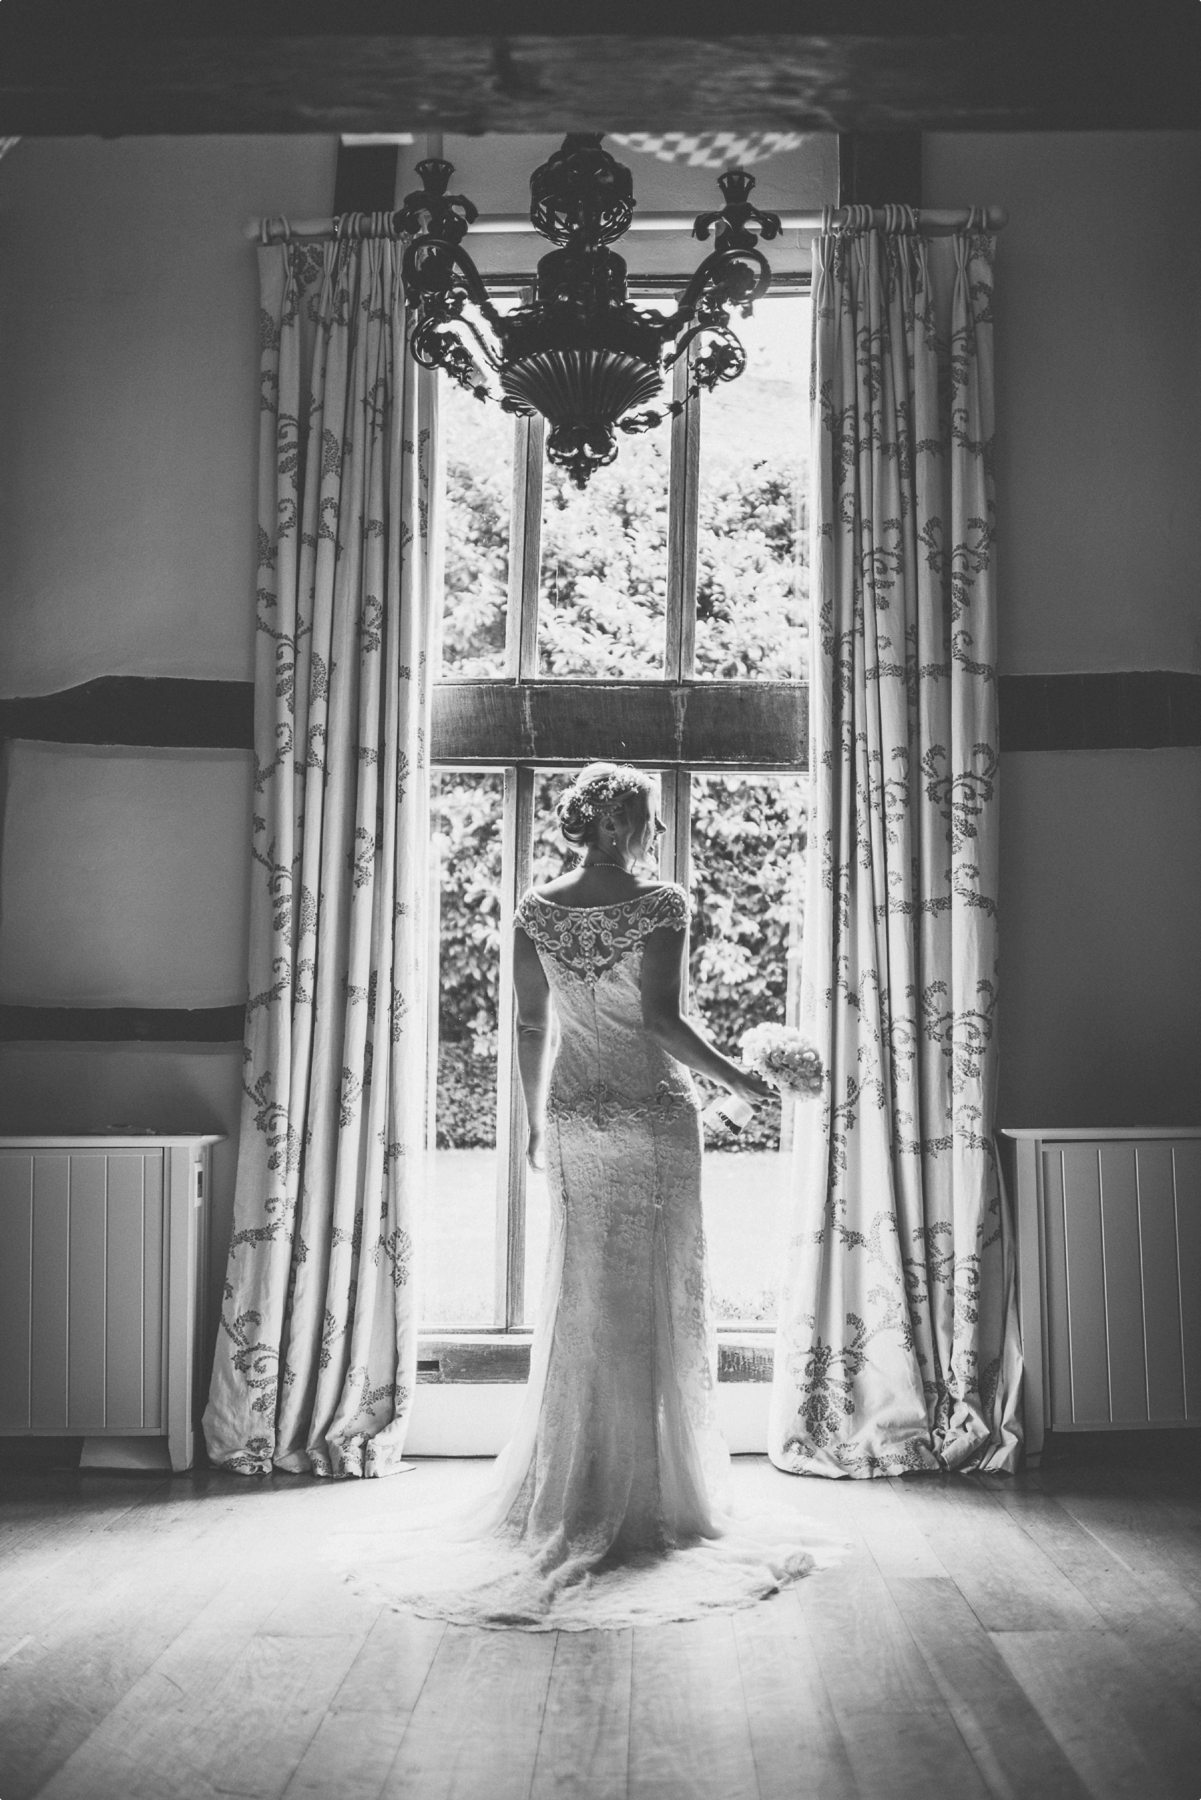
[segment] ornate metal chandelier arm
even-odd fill
[[[778,236],[781,230],[781,221],[778,214],[762,211],[748,200],[756,179],[742,168],[724,172],[717,180],[726,202],[722,209],[699,215],[694,222],[693,235],[702,240],[707,239],[711,230],[715,231],[718,250],[754,250],[759,237],[769,241]]]
[[[675,417],[684,411],[687,404],[695,395],[698,390],[694,382],[686,391],[682,398],[665,403],[661,409],[649,409],[639,414],[631,414],[616,422],[616,428],[624,433],[632,435],[656,428],[667,418]]]
[[[766,258],[756,248],[733,250],[719,246],[699,265],[681,296],[675,313],[665,322],[671,329],[671,336],[707,307],[724,309],[731,305],[747,306],[763,296],[770,286],[771,274]]]
[[[680,397],[664,403],[661,408],[650,408],[640,413],[628,415],[617,422],[617,428],[628,434],[637,434],[657,427],[664,419],[678,417],[703,389],[711,390],[718,380],[732,380],[745,367],[745,355],[733,334],[726,334],[736,353],[736,357],[732,357],[727,371],[723,373],[711,372],[709,358],[698,359],[683,393]],[[688,336],[677,355],[704,332],[714,328],[706,326],[697,326]]]
[[[429,345],[459,343],[466,354],[471,355],[470,347],[465,340],[468,334],[478,348],[482,363],[495,372],[502,367],[501,359],[495,347],[479,330],[471,319],[459,313],[448,314],[440,313],[418,318],[414,331],[414,339],[419,340],[423,348]]]
[[[490,300],[483,280],[471,259],[457,244],[444,239],[417,237],[409,244],[402,265],[402,278],[407,292],[423,310],[432,316],[440,310],[445,316],[457,316],[465,301],[470,301],[499,336],[503,329],[503,317]]]
[[[423,367],[444,372],[478,399],[487,400],[489,391],[483,372],[473,358],[466,344],[442,322],[430,319],[416,324],[409,338],[409,349],[414,361]]]
[[[402,207],[394,216],[395,228],[412,236],[443,240],[458,244],[468,228],[478,217],[478,207],[464,195],[448,195],[445,190],[455,166],[439,157],[421,160],[415,167],[423,182],[423,188],[406,194]]]
[[[746,356],[744,348],[725,320],[721,318],[700,320],[680,341],[669,362],[674,362],[685,356],[693,343],[707,338],[711,340],[700,361],[694,360],[695,375],[693,379],[701,385],[711,388],[716,380],[733,379],[745,369]],[[709,377],[708,371],[715,369],[719,364],[722,372]],[[720,346],[725,346],[724,353],[718,354]]]

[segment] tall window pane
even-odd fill
[[[506,668],[506,625],[514,455],[514,421],[494,404],[482,404],[449,378],[439,378],[439,428],[444,437],[446,469],[444,547],[445,599],[441,631],[442,673],[450,679],[503,676]]]
[[[744,374],[701,398],[695,668],[698,677],[795,679],[806,675],[806,578],[809,296],[786,295],[758,302],[750,319],[735,318],[735,328],[748,354]]]
[[[542,886],[576,866],[577,854],[562,838],[558,830],[554,810],[557,799],[568,787],[578,770],[574,768],[567,770],[540,770],[536,772],[533,808],[533,834],[531,848],[531,886]]]
[[[651,431],[633,436],[619,432],[616,461],[593,474],[581,492],[561,470],[547,464],[544,477],[539,628],[539,672],[544,676],[583,679],[661,679],[665,665],[670,431],[666,420]],[[646,310],[666,311],[665,302],[640,298]]]
[[[432,798],[435,861],[434,940],[430,948],[438,969],[436,1078],[431,1110],[431,1174],[422,1215],[423,1323],[427,1326],[484,1325],[493,1323],[497,1176],[497,1048],[503,777],[492,773],[441,771],[434,776]]]
[[[692,785],[692,882],[697,922],[690,962],[691,1002],[720,1048],[737,1058],[742,1032],[761,1022],[796,1024],[808,781],[800,775],[694,775]],[[703,1202],[717,1321],[764,1323],[775,1319],[780,1245],[786,1224],[793,1132],[805,1127],[804,1102],[765,1102],[743,1133],[722,1130],[708,1134],[703,1177]]]

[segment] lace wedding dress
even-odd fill
[[[708,1313],[701,1201],[701,1128],[692,1077],[643,1030],[640,994],[642,944],[656,927],[686,928],[689,902],[683,889],[666,884],[601,908],[561,906],[533,891],[523,896],[515,920],[536,947],[550,986],[559,1039],[548,1105],[547,1157],[551,1215],[550,1246],[526,1396],[517,1431],[493,1467],[487,1492],[458,1523],[404,1524],[385,1562],[375,1554],[359,1585],[416,1612],[466,1623],[576,1629],[682,1619],[749,1604],[834,1559],[840,1546],[829,1533],[791,1508],[739,1518],[726,1511],[729,1456],[713,1416],[717,1350]]]

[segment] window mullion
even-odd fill
[[[666,675],[672,681],[691,680],[694,670],[699,442],[699,402],[695,396],[671,422],[668,534],[667,628]],[[684,401],[693,364],[693,347],[673,365],[673,400]]]
[[[686,769],[676,767],[663,770],[660,784],[663,820],[666,828],[663,855],[666,867],[663,871],[666,878],[689,889],[690,882],[691,804],[691,773]],[[680,1004],[686,1005],[688,975],[686,966]]]
[[[691,772],[687,769],[678,767],[664,774],[663,786],[665,796],[664,817],[669,863],[669,878],[688,889],[691,879]]]
[[[516,1011],[513,990],[513,918],[516,902],[530,881],[533,806],[535,775],[531,768],[508,768],[505,772],[499,1002],[498,1007],[498,1105],[495,1297],[495,1317],[506,1330],[524,1323],[526,1177],[523,1099],[516,1053]]]
[[[520,681],[533,678],[537,672],[537,645],[541,552],[541,525],[543,502],[545,419],[537,413],[516,420],[514,464],[514,488],[510,538],[509,585],[506,642],[508,675]],[[531,288],[520,292],[523,304],[533,298]]]
[[[545,424],[540,415],[516,421],[514,452],[514,486],[511,516],[508,603],[506,634],[506,668],[510,679],[530,679],[536,672],[541,520],[543,497],[543,453]]]
[[[425,1138],[426,1150],[432,1155],[436,1150],[436,1123],[440,1040],[442,861],[435,838],[429,887],[427,923],[427,969],[430,986],[426,1023],[427,1047],[427,1080]],[[435,769],[431,786],[435,810],[443,773]]]
[[[688,769],[681,768],[675,771],[675,803],[672,829],[674,834],[673,855],[673,880],[688,889],[691,883],[691,794],[692,776]]]
[[[501,1067],[498,1073],[498,1106],[496,1316],[507,1331],[524,1324],[525,1312],[526,1181],[524,1107],[516,1050],[515,1007],[512,985],[512,919],[517,900],[529,884],[531,870],[535,773],[531,767],[507,768],[505,776],[500,1022]],[[545,424],[540,414],[517,420],[515,436],[514,491],[510,539],[509,603],[506,634],[507,672],[519,685],[537,675],[537,667]]]

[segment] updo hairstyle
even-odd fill
[[[556,802],[556,814],[560,831],[566,842],[574,848],[587,848],[598,842],[600,819],[606,813],[612,814],[624,824],[629,822],[634,802],[638,796],[649,795],[652,780],[646,773],[630,766],[597,761],[583,769]]]

